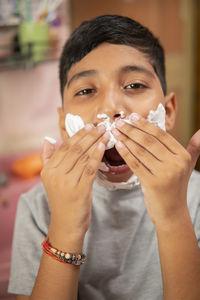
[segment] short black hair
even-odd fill
[[[153,67],[160,81],[164,95],[166,95],[165,57],[164,51],[158,39],[153,35],[151,31],[136,21],[124,16],[114,15],[103,15],[83,22],[71,35],[64,46],[60,60],[59,74],[60,80],[60,91],[63,98],[64,87],[66,85],[68,72],[72,65],[78,62],[96,47],[103,43],[117,44],[131,46],[145,54]]]

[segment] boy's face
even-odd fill
[[[110,122],[114,121],[115,115],[122,111],[127,115],[135,112],[146,118],[151,109],[156,110],[159,103],[163,104],[166,110],[166,127],[167,131],[171,130],[174,124],[176,105],[174,93],[164,96],[160,81],[155,72],[152,66],[144,54],[132,47],[124,45],[117,45],[105,43],[99,46],[86,55],[83,59],[72,66],[68,73],[68,79],[64,90],[63,109],[59,109],[61,134],[64,141],[68,136],[64,126],[65,115],[68,113],[81,116],[85,123],[91,123],[96,124],[102,121],[97,118],[97,114],[106,113],[110,118]],[[119,182],[127,180],[132,174],[130,169],[123,174],[117,174],[105,173],[109,181]]]

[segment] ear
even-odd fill
[[[177,103],[175,95],[176,94],[172,92],[165,96],[165,102],[166,118],[165,123],[166,127],[166,131],[171,131],[173,128],[175,123],[177,108]]]
[[[65,128],[65,114],[62,108],[60,107],[56,110],[58,111],[59,119],[59,123],[60,133],[63,141],[65,141],[69,137]]]

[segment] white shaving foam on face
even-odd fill
[[[123,189],[131,189],[135,186],[140,184],[138,177],[134,174],[125,182],[111,182],[106,179],[106,175],[100,171],[108,172],[109,169],[104,162],[100,162],[99,169],[97,173],[96,179],[99,184],[105,187],[110,190]],[[84,122],[81,117],[77,115],[67,114],[65,120],[65,127],[68,134],[71,137],[85,126]],[[160,103],[155,111],[151,109],[148,115],[147,120],[160,128],[165,131],[165,117],[166,113],[164,108],[162,104]],[[114,147],[116,140],[111,131],[115,126],[115,121],[112,123],[110,123],[110,118],[105,114],[98,114],[96,118],[102,119],[106,119],[96,125],[98,126],[102,124],[106,127],[106,131],[110,132],[110,139],[107,145],[106,149],[110,149]],[[129,119],[123,119],[127,124],[133,125]],[[124,111],[120,112],[122,118],[124,118]],[[116,120],[121,118],[119,116]]]
[[[116,140],[114,136],[111,131],[114,127],[115,129],[115,122],[111,123],[110,122],[110,118],[105,114],[98,114],[97,117],[99,119],[105,119],[105,120],[97,124],[99,125],[96,126],[104,125],[106,127],[106,131],[108,131],[110,135],[110,139],[107,144],[106,146],[106,150],[113,148],[116,142]]]
[[[148,115],[147,120],[151,123],[159,127],[163,130],[166,131],[165,125],[165,121],[166,113],[164,106],[160,103],[155,111],[154,110],[150,110],[150,111]]]
[[[71,137],[77,132],[82,129],[85,125],[83,120],[82,119],[79,115],[73,115],[69,113],[66,115],[65,122],[65,127],[67,132],[69,136],[70,137]]]

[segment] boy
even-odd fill
[[[126,17],[108,15],[99,17],[83,23],[71,36],[64,48],[60,63],[60,79],[63,104],[59,111],[59,123],[63,144],[55,152],[53,146],[45,141],[43,155],[44,167],[41,174],[43,183],[22,196],[19,202],[14,235],[11,277],[8,291],[19,294],[18,299],[85,299],[89,300],[110,299],[135,299],[139,300],[150,299],[179,299],[196,300],[200,298],[200,254],[198,246],[200,239],[200,195],[199,191],[200,177],[197,171],[192,172],[200,150],[200,131],[193,136],[186,150],[169,134],[146,120],[150,110],[155,110],[160,103],[164,106],[166,113],[165,124],[167,132],[173,128],[176,111],[176,101],[174,93],[166,94],[165,70],[163,50],[158,41],[148,30],[138,23]],[[95,182],[97,171],[109,182],[126,182],[134,173],[139,178],[140,184],[130,189],[122,189],[111,191]],[[80,116],[87,125],[70,138],[65,128],[65,118],[68,113]],[[104,151],[110,137],[104,125],[96,126],[101,121],[97,118],[97,114],[106,114],[117,126],[111,130],[117,141],[114,148]],[[83,261],[82,251],[88,256],[85,264],[80,267],[75,264]],[[105,162],[107,169],[103,171],[98,171],[101,160]],[[121,112],[132,122],[127,124],[121,116]],[[40,245],[44,236],[48,238],[43,243],[44,254]],[[73,266],[71,253],[75,259]]]

